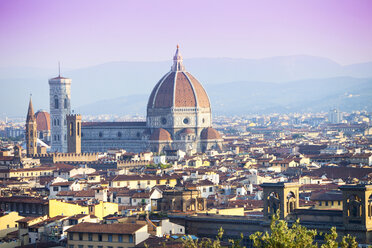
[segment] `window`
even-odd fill
[[[69,126],[69,132],[70,130],[69,135],[72,136],[73,134],[73,123],[71,122]]]
[[[98,237],[98,241],[102,241],[102,234],[99,234]]]
[[[84,248],[84,246],[82,245],[78,245],[78,248]]]
[[[67,109],[68,101],[66,97],[64,100],[64,108]]]
[[[322,202],[320,200],[319,205],[320,206],[322,206]]]
[[[121,132],[118,132],[117,135],[119,138],[123,135],[122,134]]]
[[[69,233],[69,240],[73,240],[73,233]]]
[[[129,235],[129,243],[133,243],[133,235]]]
[[[328,206],[328,201],[325,201],[325,206]]]
[[[74,245],[69,245],[69,248],[74,248]]]
[[[81,135],[80,134],[80,123],[77,123],[77,136]]]
[[[209,190],[209,192],[213,192],[213,187],[210,187]]]
[[[99,137],[102,138],[103,137],[103,133],[101,132],[99,132]]]
[[[108,237],[108,242],[112,242],[112,234],[109,234]]]
[[[58,191],[59,189],[59,187],[58,186],[54,186],[53,189],[53,191]]]
[[[56,94],[54,97],[54,108],[57,109],[59,108],[58,96]]]
[[[118,235],[118,242],[123,242],[123,236],[122,235]]]
[[[185,124],[189,124],[189,119],[188,118],[184,118],[183,123]]]
[[[88,248],[93,248],[93,246],[91,245],[89,245]]]
[[[90,232],[88,235],[88,240],[91,241],[93,240],[93,236]]]
[[[79,240],[83,240],[83,234],[81,233],[79,233]]]

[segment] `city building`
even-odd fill
[[[173,65],[170,71],[163,76],[153,89],[150,95],[147,106],[147,117],[146,122],[83,122],[81,132],[81,148],[83,152],[101,152],[106,151],[111,148],[121,148],[131,151],[137,152],[148,150],[158,153],[171,149],[182,150],[189,153],[204,152],[211,149],[222,150],[222,139],[220,134],[216,130],[212,128],[211,105],[207,94],[200,82],[187,71],[183,65],[183,61],[178,45],[173,60]],[[51,94],[51,101],[54,101],[55,96]],[[61,109],[57,114],[62,114]],[[54,105],[51,103],[51,110]],[[53,110],[52,117],[56,110]]]
[[[149,237],[147,230],[148,228],[146,224],[119,223],[109,224],[87,223],[80,223],[68,229],[67,228],[68,238],[68,248],[90,247],[95,248],[104,247],[121,248],[125,248],[134,247],[138,244],[145,240]]]

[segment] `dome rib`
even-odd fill
[[[195,100],[195,107],[199,106],[198,103],[198,96],[196,91],[192,82],[185,72],[183,72],[183,75],[187,78],[190,85],[193,91]]]
[[[170,70],[163,78],[163,80],[159,83],[157,87],[155,87],[156,89],[154,96],[152,105],[151,106],[152,108],[157,107],[158,104],[162,105],[166,99],[162,98],[158,99],[159,92],[162,88],[164,84],[164,82],[167,82],[168,77],[172,75],[172,73]],[[166,89],[163,89],[163,91],[165,90],[166,92]],[[164,92],[161,93],[164,94]],[[160,104],[159,102],[160,100]]]

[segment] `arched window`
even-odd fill
[[[58,96],[56,94],[54,97],[54,108],[57,109],[59,108]]]
[[[64,100],[64,108],[67,109],[68,101],[66,97]]]
[[[81,135],[80,134],[80,123],[78,123],[77,126],[77,136]]]
[[[57,126],[61,125],[60,124],[60,122],[58,118],[57,120]]]

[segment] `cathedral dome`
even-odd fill
[[[37,128],[38,131],[49,131],[50,129],[50,114],[47,112],[42,110],[40,111],[39,111],[35,114],[36,118]]]
[[[177,108],[192,107],[206,108],[210,108],[210,104],[208,96],[206,92],[200,82],[188,72],[186,72],[182,63],[182,57],[179,51],[179,47],[177,46],[176,54],[173,59],[174,61],[171,71],[164,75],[154,88],[150,96],[148,103],[148,108],[169,108],[173,107]]]
[[[202,130],[200,138],[203,140],[217,140],[221,139],[221,137],[218,131],[213,128],[209,127],[207,128],[206,128]]]
[[[172,141],[172,139],[170,133],[166,130],[162,128],[158,128],[157,130],[156,128],[150,137],[150,140],[155,141]]]

